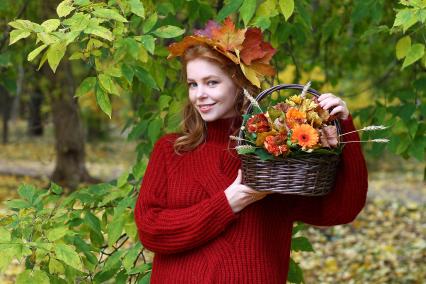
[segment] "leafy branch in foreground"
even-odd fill
[[[115,283],[149,283],[151,264],[147,263],[143,255],[143,248],[137,238],[137,231],[133,219],[133,208],[135,201],[135,189],[126,181],[115,184],[99,184],[78,190],[67,197],[62,195],[62,188],[53,183],[48,190],[36,188],[30,185],[21,185],[18,190],[20,198],[12,200],[6,202],[7,207],[11,209],[11,214],[4,216],[0,219],[0,248],[2,252],[2,257],[0,261],[0,271],[6,269],[14,258],[25,265],[25,270],[16,278],[16,283],[101,283],[110,279],[115,279]]]

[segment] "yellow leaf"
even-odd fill
[[[260,88],[260,81],[255,71],[242,63],[240,64],[241,68],[241,69],[245,76],[251,83],[259,88]]]
[[[410,49],[411,47],[411,40],[410,36],[405,36],[398,40],[398,41],[396,45],[396,56],[398,60],[399,60],[405,57]]]

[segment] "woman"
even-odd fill
[[[335,189],[326,197],[303,197],[258,192],[242,184],[241,163],[228,136],[234,134],[241,125],[241,115],[247,106],[242,93],[244,88],[257,93],[256,78],[249,76],[247,60],[236,61],[214,33],[225,27],[235,33],[241,31],[231,28],[228,18],[223,26],[209,23],[206,29],[193,36],[188,37],[170,49],[173,55],[182,56],[183,68],[188,85],[188,103],[185,108],[182,134],[169,134],[160,138],[155,145],[144,177],[135,209],[135,218],[141,243],[155,254],[151,279],[151,283],[286,283],[288,268],[293,221],[299,221],[320,226],[336,225],[351,222],[364,206],[367,188],[367,174],[364,159],[358,142],[345,145],[342,155],[342,162],[338,171]],[[321,106],[340,118],[344,133],[354,130],[352,120],[344,102],[331,94],[324,94],[319,99]],[[351,141],[359,139],[357,133],[345,135]],[[265,50],[271,49],[263,42],[257,42]],[[263,64],[268,65],[270,57],[262,60]],[[244,43],[238,47],[244,51]]]

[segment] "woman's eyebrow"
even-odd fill
[[[219,77],[212,75],[206,77],[202,78],[201,79],[201,80],[206,81],[212,79],[216,79]],[[195,80],[191,78],[187,78],[187,81],[195,81]]]

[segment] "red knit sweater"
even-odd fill
[[[144,177],[135,209],[135,218],[140,239],[144,246],[155,253],[151,278],[151,284],[161,284],[176,283],[180,284],[221,283],[226,284],[249,283],[264,284],[285,283],[288,270],[292,227],[293,221],[300,221],[314,225],[325,226],[348,223],[354,219],[364,206],[367,192],[367,171],[359,143],[347,144],[344,148],[334,191],[325,197],[307,197],[273,194],[244,208],[241,212],[234,214],[223,191],[236,179],[240,161],[235,150],[228,150],[230,129],[233,119],[221,119],[207,123],[208,134],[207,141],[192,151],[180,156],[174,153],[173,144],[176,134],[168,134],[159,139],[155,145]],[[352,119],[342,121],[343,132],[354,130]],[[359,136],[355,133],[344,136],[346,140],[357,140]]]

